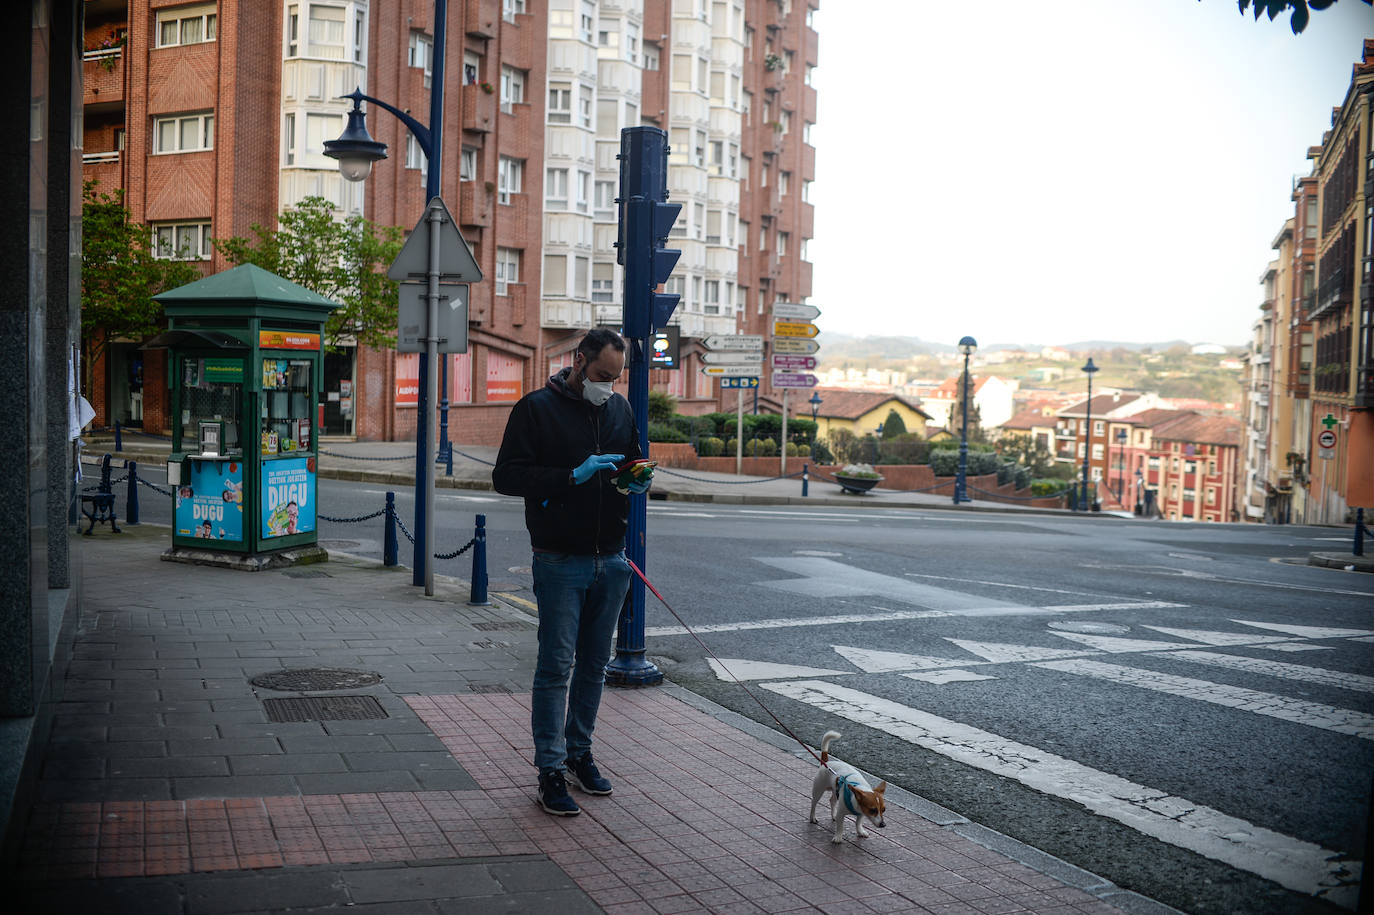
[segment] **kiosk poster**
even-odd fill
[[[262,538],[270,538],[308,532],[315,530],[315,509],[313,503],[315,487],[314,458],[292,458],[266,461],[263,466],[262,525]]]
[[[243,541],[243,466],[238,461],[192,461],[189,479],[176,489],[174,515],[177,534],[181,536],[224,541]]]

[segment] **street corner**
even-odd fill
[[[1319,552],[1313,552],[1309,554],[1308,565],[1351,572],[1374,573],[1374,556],[1366,555],[1356,555],[1345,553]]]

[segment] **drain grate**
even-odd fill
[[[530,622],[512,620],[514,621],[489,621],[472,623],[473,628],[482,631],[498,631],[531,630],[537,629],[537,624]]]
[[[263,700],[269,720],[273,722],[294,722],[384,719],[389,717],[386,711],[373,696],[328,696],[316,697],[274,698]]]
[[[249,681],[253,686],[280,691],[306,692],[311,691],[353,689],[375,685],[383,679],[380,674],[368,671],[328,668],[290,669],[271,672],[254,677]]]
[[[294,571],[284,571],[283,576],[296,579],[326,578],[331,577],[328,573],[317,570],[296,570]]]
[[[469,683],[468,690],[472,693],[497,694],[509,694],[513,691],[504,684],[478,683]]]

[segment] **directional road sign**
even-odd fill
[[[799,371],[804,370],[808,371],[817,368],[817,359],[813,356],[807,355],[775,354],[772,358],[772,365],[775,371]]]
[[[737,378],[725,377],[720,379],[721,388],[757,388],[759,384],[759,377],[739,377]]]
[[[813,338],[818,335],[820,329],[813,324],[802,322],[779,321],[774,322],[773,336],[781,337]]]
[[[430,204],[438,203],[444,218],[439,224],[438,229],[440,235],[439,272],[444,280],[450,282],[481,282],[483,275],[466,242],[461,235],[451,214],[441,198],[436,197]],[[388,270],[388,277],[395,281],[424,280],[428,277],[430,224],[428,207]]]
[[[709,365],[732,365],[745,364],[760,367],[764,359],[761,351],[725,351],[723,352],[707,352],[702,354],[702,362]]]
[[[468,351],[468,322],[469,284],[440,283],[439,287],[438,326],[435,335],[439,340],[437,347],[438,353],[462,353]],[[426,350],[424,329],[427,319],[427,283],[415,282],[401,282],[398,287],[398,330],[396,351],[402,353],[420,353]]]
[[[774,372],[772,376],[772,385],[776,388],[807,388],[817,386],[818,380],[816,375],[808,373]]]
[[[773,353],[778,354],[815,354],[819,349],[819,343],[811,339],[782,337],[773,340]]]
[[[764,343],[763,335],[741,335],[716,335],[708,336],[703,342],[704,347],[708,350],[718,351],[729,350],[735,351],[762,350]]]
[[[821,312],[815,305],[804,304],[776,303],[773,307],[773,317],[777,320],[783,320],[809,322],[819,316]]]
[[[702,367],[701,373],[712,377],[749,377],[759,375],[762,368],[761,364],[739,364],[737,365],[707,365]]]

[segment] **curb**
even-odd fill
[[[1349,553],[1314,552],[1309,554],[1308,565],[1363,573],[1374,573],[1374,556],[1367,555],[1359,556]]]

